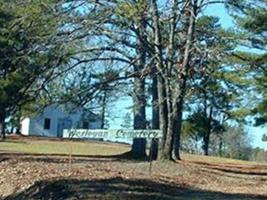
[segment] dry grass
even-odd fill
[[[39,138],[33,137],[29,138],[25,137],[13,137],[0,142],[0,151],[18,152],[22,153],[43,154],[60,154],[64,155],[71,153],[74,155],[108,155],[121,154],[129,151],[130,146],[129,145],[109,143],[108,142],[88,141],[75,141],[55,139]]]
[[[12,139],[5,142],[0,142],[0,190],[0,196],[7,197],[6,199],[28,200],[33,199],[129,199],[139,199],[152,200],[156,199],[165,200],[210,200],[214,199],[219,200],[267,200],[267,165],[261,164],[222,158],[187,155],[182,156],[183,160],[177,163],[157,161],[153,163],[152,177],[149,173],[149,163],[144,161],[135,161],[117,157],[110,157],[110,155],[123,153],[129,149],[129,146],[116,144],[97,142],[75,142],[52,140],[42,140],[41,139]],[[58,155],[63,153],[68,154],[69,144],[73,146],[73,153],[81,156],[75,156],[70,166],[68,156]],[[44,155],[47,151],[50,155]],[[20,153],[21,149],[24,153]]]
[[[236,164],[245,165],[256,165],[265,164],[263,163],[253,162],[249,161],[239,160],[227,158],[225,158],[210,156],[196,155],[190,154],[182,154],[182,159],[193,162],[198,163],[202,163],[203,161],[205,162],[217,164],[233,164],[238,165]]]

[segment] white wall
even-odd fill
[[[30,120],[30,118],[25,118],[21,121],[20,126],[21,124],[21,131],[22,135],[29,135]]]
[[[80,121],[80,118],[81,114],[79,113],[72,114],[68,114],[68,112],[64,111],[64,107],[63,106],[59,106],[54,105],[47,107],[40,116],[36,117],[31,119],[30,130],[29,129],[30,135],[48,136],[51,137],[57,137],[58,131],[58,119],[63,118],[69,118],[72,120],[73,126],[76,126],[77,121]],[[50,125],[50,129],[44,129],[44,122],[45,118],[49,118],[51,121]]]
[[[93,122],[89,122],[89,128],[92,129],[100,129],[101,125],[101,121],[95,121]]]
[[[24,135],[33,135],[40,136],[57,137],[58,135],[58,123],[59,119],[66,118],[70,119],[72,122],[72,127],[70,128],[80,128],[82,125],[83,119],[82,121],[83,110],[81,109],[76,109],[75,112],[69,113],[69,112],[65,110],[64,106],[60,106],[52,105],[44,109],[44,110],[42,114],[36,117],[29,119],[30,118],[25,118],[29,120],[23,120],[22,123],[22,130]],[[89,120],[89,125],[91,129],[95,129],[100,128],[101,123],[100,121],[90,122]],[[51,121],[50,125],[50,129],[44,129],[44,122],[45,118],[49,118]]]

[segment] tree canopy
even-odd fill
[[[86,0],[74,1],[42,0],[30,1],[15,0],[11,2],[0,1],[0,119],[2,130],[6,118],[27,105],[34,110],[43,101],[68,102],[89,108],[97,107],[102,117],[102,129],[104,125],[108,102],[115,101],[118,97],[117,93],[132,97],[133,129],[148,129],[148,108],[152,108],[152,128],[163,130],[163,136],[160,146],[160,158],[172,160],[180,159],[181,136],[185,130],[191,135],[202,138],[204,152],[208,155],[210,139],[214,135],[222,135],[229,124],[238,124],[242,126],[251,116],[255,118],[256,125],[266,125],[267,96],[266,61],[266,5],[265,1],[201,0],[176,0],[168,1],[150,0],[90,1]],[[236,26],[228,29],[222,27],[218,17],[210,16],[205,13],[205,8],[216,4],[227,8],[228,13],[232,16]],[[243,130],[235,130],[240,136]],[[145,155],[145,146],[141,152]],[[125,120],[130,120],[128,115]]]

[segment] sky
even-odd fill
[[[112,117],[111,122],[112,120],[112,123],[110,127],[112,129],[120,128],[126,113],[128,112],[132,113],[130,109],[128,109],[130,104],[132,106],[132,102],[130,97],[125,97],[116,103],[114,109],[116,117]],[[225,7],[219,4],[215,4],[210,6],[208,6],[210,7],[204,10],[204,14],[209,15],[216,16],[220,18],[220,22],[223,27],[226,28],[231,28],[235,26],[233,22],[233,19],[229,16]],[[253,147],[258,147],[263,148],[267,150],[267,142],[263,142],[261,139],[263,135],[263,134],[267,133],[267,128],[261,127],[245,126],[245,128],[249,135],[250,140],[251,138],[251,143]],[[151,119],[151,110],[147,108],[147,117]]]

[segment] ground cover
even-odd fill
[[[211,199],[222,200],[254,200],[267,199],[267,165],[263,163],[257,163],[221,158],[200,156],[184,154],[182,161],[175,163],[166,163],[159,161],[152,162],[152,175],[149,171],[150,164],[146,161],[139,161],[127,159],[124,155],[131,147],[127,145],[95,141],[86,142],[82,141],[71,141],[55,139],[25,138],[17,138],[12,137],[5,141],[0,141],[0,194],[2,199],[16,199],[20,200],[39,199],[139,199],[164,199],[191,200],[207,200]],[[69,152],[73,154],[70,159]]]

